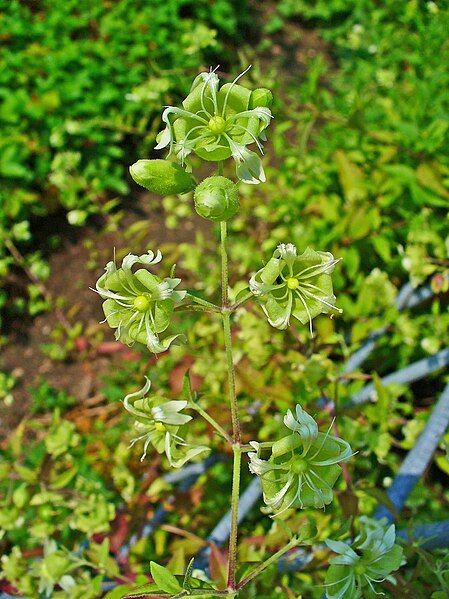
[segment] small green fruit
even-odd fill
[[[152,160],[139,160],[130,167],[130,173],[135,182],[152,192],[163,196],[180,194],[188,192],[194,189],[196,184],[195,180],[190,174],[186,172],[177,164],[166,160],[158,159]]]
[[[194,195],[195,208],[198,214],[204,218],[214,221],[226,221],[233,217],[239,210],[239,203],[237,187],[231,180],[221,176],[213,176],[207,178],[198,185],[195,190]]]
[[[221,116],[218,115],[216,116],[211,117],[208,123],[208,127],[213,134],[219,135],[223,133],[225,131],[226,127],[226,123],[225,119]]]

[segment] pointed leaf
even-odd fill
[[[178,582],[175,576],[166,568],[152,561],[150,564],[150,568],[151,574],[155,582],[161,590],[170,593],[177,593],[182,590],[181,586]]]

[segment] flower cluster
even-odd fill
[[[195,78],[189,94],[182,103],[183,108],[167,106],[162,115],[162,119],[167,127],[159,134],[156,149],[162,149],[168,146],[170,153],[174,152],[179,162],[184,166],[189,155],[193,152],[206,161],[222,161],[232,156],[236,164],[236,173],[238,178],[246,183],[255,184],[266,180],[260,157],[246,147],[254,143],[263,154],[262,141],[266,139],[264,131],[268,126],[272,117],[271,112],[268,107],[272,99],[270,90],[261,89],[252,91],[236,83],[246,73],[248,68],[231,83],[223,85],[219,90],[219,79],[214,71],[203,72]]]
[[[303,324],[308,323],[312,335],[312,319],[322,313],[341,312],[334,304],[335,300],[331,275],[335,265],[339,260],[334,258],[331,253],[316,251],[308,248],[299,256],[296,248],[292,243],[279,245],[266,265],[251,278],[249,283],[251,291],[258,298],[270,324],[274,327],[280,329],[285,329],[289,326],[291,315]]]
[[[269,511],[278,516],[292,507],[308,507],[323,508],[333,500],[332,489],[341,471],[339,464],[353,456],[348,442],[329,434],[329,430],[325,433],[318,432],[318,426],[313,418],[297,404],[294,415],[290,409],[284,418],[284,424],[292,432],[275,442],[260,443],[250,442],[255,451],[248,454],[250,461],[249,467],[251,472],[261,477],[264,500]],[[260,457],[267,449],[272,453],[266,461]]]
[[[390,573],[399,568],[403,562],[403,549],[395,543],[395,527],[393,523],[388,528],[384,521],[377,521],[364,516],[359,519],[360,527],[360,532],[351,545],[341,541],[325,540],[328,547],[339,556],[329,559],[330,565],[326,577],[326,596],[330,599],[355,599],[366,596],[366,591],[370,590],[373,594],[377,594],[373,584],[385,581],[396,582]]]
[[[148,395],[152,382],[146,378],[146,383],[142,389],[134,393],[127,395],[124,399],[124,407],[135,419],[134,426],[140,435],[131,441],[131,446],[140,441],[144,441],[143,453],[141,457],[141,462],[146,458],[148,448],[151,444],[159,454],[165,453],[171,466],[177,468],[201,454],[208,452],[209,448],[205,446],[196,446],[189,444],[178,434],[180,427],[190,421],[192,417],[181,412],[187,407],[187,400],[168,400],[156,395]]]
[[[141,264],[147,266],[159,263],[163,257],[159,251],[155,254],[151,251],[144,255],[140,256],[129,254],[123,259],[121,268],[117,268],[115,261],[109,262],[106,267],[106,272],[97,280],[96,291],[104,299],[103,308],[105,320],[112,328],[116,329],[115,338],[131,346],[136,341],[145,344],[154,354],[167,350],[171,343],[181,335],[175,335],[160,339],[158,335],[168,328],[174,307],[185,298],[186,291],[175,291],[181,279],[169,278],[162,279],[151,273],[145,267],[133,272],[132,267],[136,264]]]

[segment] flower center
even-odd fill
[[[135,298],[133,302],[133,306],[137,311],[141,312],[145,312],[149,308],[150,302],[148,298],[142,295],[136,297]]]
[[[286,279],[287,285],[287,286],[290,290],[294,290],[298,288],[300,283],[298,279],[294,277],[290,277]]]
[[[355,564],[354,569],[354,573],[359,576],[364,574],[365,572],[365,566],[363,563],[359,562]]]
[[[292,465],[292,471],[296,474],[301,474],[307,470],[308,466],[308,464],[306,460],[299,458],[294,461]]]
[[[219,135],[223,133],[225,131],[226,127],[226,122],[224,118],[218,115],[211,117],[211,118],[208,123],[208,127],[213,134]]]
[[[165,427],[163,423],[159,422],[157,422],[156,424],[155,422],[155,427],[156,431],[161,432],[165,431]]]

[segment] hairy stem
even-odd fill
[[[220,244],[222,273],[222,317],[225,349],[228,378],[228,391],[231,411],[233,448],[234,455],[231,502],[231,522],[229,542],[228,585],[229,590],[236,590],[236,585],[235,577],[237,557],[238,513],[240,486],[241,459],[242,455],[240,426],[236,393],[235,372],[233,357],[232,341],[228,290],[229,280],[227,248],[227,223],[223,220],[220,224],[221,240]],[[219,162],[219,174],[223,174],[223,165]]]
[[[266,560],[258,565],[246,576],[237,584],[237,589],[241,589],[243,587],[256,577],[269,566],[277,561],[281,557],[291,549],[298,545],[298,540],[294,537],[287,545],[278,551]]]
[[[235,310],[242,305],[251,298],[253,297],[253,293],[250,291],[249,291],[231,306],[231,310],[233,311]]]
[[[194,304],[189,304],[191,305],[186,305],[176,306],[175,309],[176,312],[186,311],[201,312],[218,312],[221,310],[212,310],[209,308],[205,306]]]
[[[227,225],[226,221],[221,221],[220,223],[221,243],[220,247],[221,259],[221,267],[222,289],[222,307],[223,309],[228,307],[228,284],[229,286],[228,277],[228,266],[227,247],[226,249],[227,241]]]
[[[233,442],[240,445],[241,440],[240,425],[238,413],[238,407],[236,395],[235,372],[233,360],[232,342],[230,320],[230,312],[225,309],[222,315],[224,337],[228,377],[228,389],[230,404],[232,421],[233,435]]]
[[[229,543],[228,581],[227,582],[229,589],[236,590],[236,584],[235,575],[237,563],[237,548],[238,526],[238,516],[239,500],[240,484],[241,464],[242,452],[240,448],[240,444],[234,444],[233,447],[234,456],[233,465],[233,475],[231,501],[231,521]]]
[[[188,292],[185,297],[191,300],[197,304],[202,306],[214,312],[220,312],[220,307],[215,304],[201,298],[195,295],[190,292]]]

